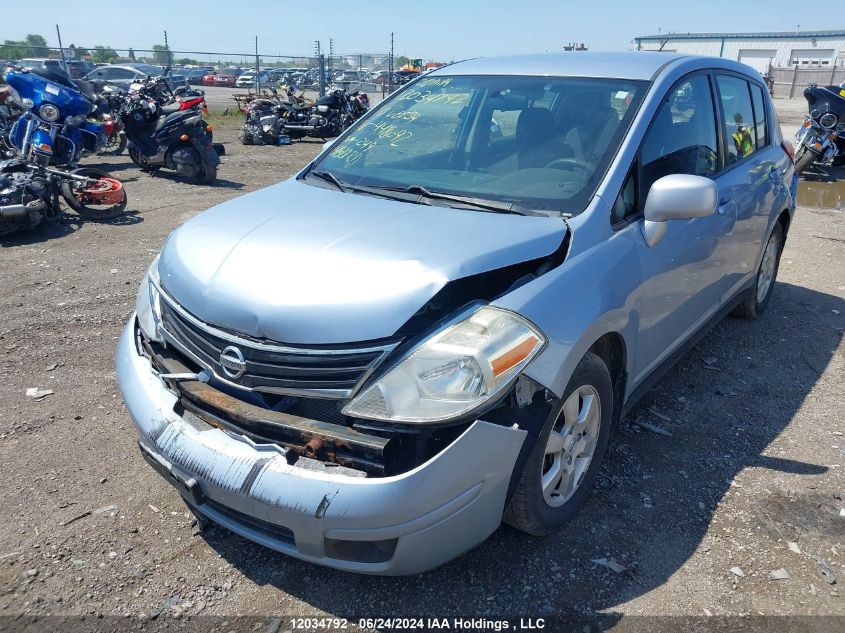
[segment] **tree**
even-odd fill
[[[45,57],[49,56],[49,51],[46,40],[43,36],[35,34],[28,34],[25,40],[18,41],[14,40],[5,40],[2,46],[0,46],[0,58],[17,60],[30,57]]]
[[[96,45],[91,55],[93,63],[112,63],[119,57],[118,53],[110,47],[100,45]]]
[[[171,61],[171,55],[169,48],[163,45],[155,44],[152,48],[153,52],[153,56],[157,64],[164,65],[168,65]]]
[[[90,53],[87,48],[83,47],[78,47],[71,43],[68,47],[68,51],[71,52],[71,58],[76,59],[82,59],[85,57],[90,56]]]
[[[30,34],[26,36],[25,43],[31,47],[31,56],[46,57],[50,54],[47,48],[47,41],[43,36],[36,34]]]
[[[410,63],[410,59],[404,55],[400,56],[394,58],[394,68],[398,69]]]
[[[128,53],[128,58],[134,61],[136,58],[134,50],[131,48],[129,48]]]

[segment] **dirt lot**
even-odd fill
[[[288,147],[243,147],[236,142],[236,119],[227,119],[215,134],[229,148],[216,187],[194,186],[165,174],[154,177],[140,173],[125,157],[109,160],[107,167],[125,181],[132,213],[116,224],[59,223],[0,243],[0,615],[178,616],[243,614],[259,616],[254,630],[265,630],[273,615],[336,614],[346,616],[430,615],[543,616],[597,612],[630,615],[845,614],[845,428],[842,421],[845,410],[845,187],[824,181],[801,184],[801,204],[790,232],[774,297],[764,318],[754,322],[730,318],[715,328],[653,392],[616,434],[598,487],[578,519],[558,535],[535,540],[504,526],[482,545],[439,570],[411,578],[372,578],[328,570],[279,555],[219,528],[199,535],[177,493],[143,462],[115,381],[113,357],[119,331],[132,310],[138,281],[170,230],[212,205],[289,177],[318,151],[320,142],[301,142]],[[610,557],[626,568],[621,574],[591,561]],[[31,386],[54,391],[38,402],[24,395]],[[664,435],[633,424],[637,419],[662,428]],[[782,568],[789,578],[772,580],[769,573]]]

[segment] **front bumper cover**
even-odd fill
[[[174,410],[177,398],[152,371],[149,361],[138,353],[135,341],[135,319],[134,314],[121,335],[117,355],[117,375],[127,408],[140,433],[140,444],[147,460],[154,459],[157,471],[172,474],[170,480],[194,510],[251,540],[301,559],[353,572],[392,575],[419,573],[448,561],[486,539],[500,524],[512,472],[527,432],[478,420],[449,446],[423,465],[401,475],[379,478],[359,478],[305,469],[288,463],[283,450],[274,445],[257,445],[244,437],[180,416]],[[380,562],[334,558],[325,550],[327,541],[382,542],[395,539],[395,549],[388,560]],[[268,531],[267,526],[278,526],[278,531]]]

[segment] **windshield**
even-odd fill
[[[575,214],[585,209],[627,130],[646,87],[646,82],[616,79],[558,78],[515,76],[435,76],[418,80],[381,106],[312,167],[312,171],[329,172],[344,184],[374,187],[422,187],[427,190],[506,202],[533,209]]]

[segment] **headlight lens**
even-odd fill
[[[464,415],[502,394],[525,367],[541,350],[546,341],[542,333],[528,321],[513,313],[489,306],[480,308],[467,318],[433,335],[351,401],[343,410],[343,414],[354,417],[417,424],[441,422]]]
[[[830,129],[834,128],[837,122],[837,117],[835,114],[828,112],[821,116],[819,120],[820,125],[826,129]]]
[[[39,113],[39,117],[48,122],[54,122],[58,120],[60,115],[60,111],[55,105],[49,104],[44,104],[40,106],[38,113]]]
[[[155,257],[143,279],[138,292],[136,303],[136,312],[140,328],[147,337],[160,342],[161,338],[158,332],[159,325],[161,321],[160,294],[157,288],[159,284],[159,275],[158,270],[159,256]]]

